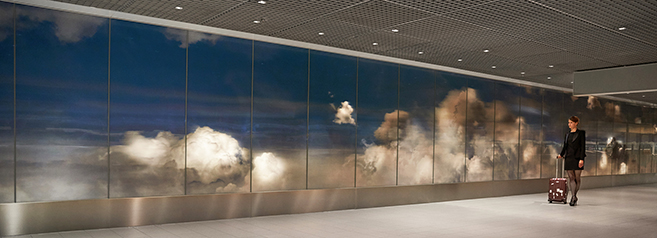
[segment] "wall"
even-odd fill
[[[0,1],[0,111],[0,203],[5,203],[3,214],[34,204],[95,204],[100,208],[125,201],[131,205],[146,200],[178,199],[182,205],[195,199],[206,202],[224,199],[245,203],[242,213],[231,217],[340,209],[434,201],[452,188],[503,187],[518,183],[528,187],[499,194],[493,192],[456,194],[455,199],[541,191],[534,186],[553,176],[568,117],[575,114],[583,120],[580,127],[588,132],[585,176],[605,178],[595,184],[612,185],[604,180],[612,175],[653,176],[657,169],[654,151],[655,109],[593,97],[576,98],[565,92],[505,82],[451,72],[260,41],[8,3]],[[336,194],[340,205],[309,209],[276,210],[261,200],[284,193],[302,200],[313,194]],[[428,191],[426,199],[377,202],[365,195],[407,190]],[[160,223],[160,219],[127,223],[96,222],[96,227]],[[192,216],[191,220],[217,218]],[[53,230],[70,229],[64,226]]]

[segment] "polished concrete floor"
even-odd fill
[[[50,238],[85,237],[156,237],[160,238],[177,237],[187,238],[204,237],[391,237],[565,237],[582,238],[593,237],[597,238],[612,237],[657,237],[657,184],[643,185],[584,190],[580,191],[578,206],[573,207],[562,204],[548,204],[546,193],[434,203],[390,207],[262,217],[133,227],[65,232],[29,235],[16,237]]]

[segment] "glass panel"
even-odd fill
[[[434,98],[435,94],[435,85],[436,73],[432,70],[425,69],[407,66],[400,66],[399,125],[399,135],[398,166],[399,174],[398,185],[432,184],[434,152],[433,141],[435,102]]]
[[[584,168],[582,172],[582,176],[595,176],[597,172],[597,161],[598,159],[596,150],[597,136],[597,121],[588,121],[580,120],[580,125],[579,123],[578,129],[586,131],[586,154]]]
[[[563,146],[568,117],[564,113],[563,105],[564,101],[567,96],[565,93],[549,90],[545,90],[543,99],[542,126],[543,140],[541,148],[541,178],[551,178],[556,176],[556,158]],[[561,166],[564,164],[560,162],[559,165]]]
[[[316,51],[310,51],[310,83],[308,159],[308,188],[324,188],[353,187],[355,182],[356,136],[356,99],[357,77],[357,58],[335,54]]]
[[[640,142],[642,130],[642,126],[634,124],[628,124],[628,130],[626,148],[626,152],[628,156],[627,166],[629,174],[634,174],[639,173],[640,161]]]
[[[610,175],[613,164],[613,159],[617,157],[619,148],[613,132],[613,123],[604,121],[599,121],[597,127],[596,143],[597,159],[597,175]]]
[[[14,5],[9,3],[0,2],[0,203],[14,202],[14,74],[14,42],[14,21]]]
[[[653,138],[655,130],[654,130],[652,125],[641,125],[641,135],[640,142],[641,140],[640,149],[640,173],[651,173],[652,169],[652,149],[654,145]]]
[[[541,129],[542,115],[542,104],[544,91],[538,88],[526,87],[520,91],[520,138],[519,161],[520,159],[519,170],[520,178],[525,179],[540,178],[541,156],[541,144],[544,136]]]
[[[116,20],[112,20],[110,90],[110,141],[111,145],[110,166],[110,197],[124,197],[184,194],[185,138],[185,84],[187,32],[176,29]]]
[[[467,158],[466,163],[467,172],[466,177],[466,181],[470,182],[475,181],[489,181],[493,179],[494,136],[495,106],[494,100],[495,88],[495,83],[491,81],[473,78],[468,78],[467,104],[466,127],[466,154]]]
[[[613,123],[613,133],[612,140],[609,144],[615,154],[612,154],[611,159],[612,163],[614,166],[612,169],[612,174],[628,174],[628,163],[629,157],[626,144],[627,140],[626,136],[627,134],[627,123]]]
[[[456,183],[465,181],[465,130],[467,87],[466,88],[468,77],[461,75],[452,73],[440,72],[437,77],[436,82],[436,105],[435,154],[434,183]]]
[[[495,110],[494,114],[495,120],[495,128],[494,163],[494,180],[512,180],[518,178],[518,155],[519,135],[520,127],[519,129],[520,100],[519,96],[521,88],[513,85],[502,83],[496,83],[495,90]]]
[[[16,104],[17,202],[23,202],[107,198],[107,149],[108,39],[109,27],[107,19],[17,5],[18,18],[16,40]]]
[[[304,49],[261,42],[255,42],[254,49],[253,100],[253,165],[252,180],[253,191],[305,189],[307,185],[306,179],[307,155],[306,135],[307,131],[308,63],[309,51]]]
[[[187,194],[223,193],[230,192],[250,192],[250,186],[250,133],[252,41],[190,31],[189,36],[188,94],[187,111],[188,120],[187,131]]]
[[[358,68],[358,100],[357,163],[357,175],[356,182],[357,186],[396,185],[398,114],[398,86],[399,66],[395,64],[364,59],[359,59]]]

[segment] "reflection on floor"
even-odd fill
[[[396,237],[575,237],[579,238],[594,237],[657,237],[657,184],[642,185],[584,190],[579,193],[579,205],[575,207],[562,204],[548,204],[547,193],[424,204],[304,214],[261,217],[123,228],[105,229],[39,234],[17,237],[118,237],[182,237],[186,238],[203,237]]]

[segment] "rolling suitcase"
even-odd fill
[[[568,193],[567,180],[563,175],[564,173],[564,169],[565,159],[557,159],[555,177],[549,180],[549,185],[548,200],[550,203],[555,202],[563,202],[565,205],[567,202],[567,197]],[[561,169],[561,176],[559,176],[559,172]],[[561,166],[558,165],[561,164]]]

